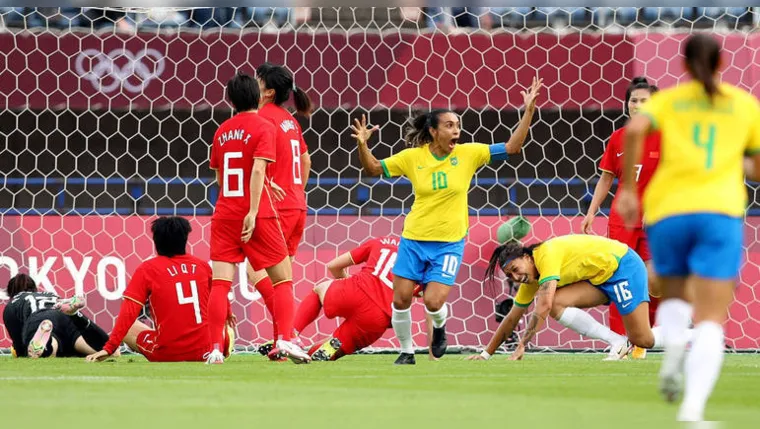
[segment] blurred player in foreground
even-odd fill
[[[123,341],[134,351],[139,352],[152,362],[204,361],[211,347],[211,343],[207,318],[207,312],[211,279],[211,270],[206,262],[186,253],[186,246],[191,227],[186,219],[179,217],[162,217],[153,221],[151,228],[157,256],[142,263],[135,271],[123,295],[123,301],[111,335],[102,350],[87,356],[86,360],[91,362],[104,360],[115,352]],[[136,320],[149,298],[154,318],[155,330]],[[232,319],[228,304],[228,320]]]
[[[588,212],[582,223],[582,232],[588,234],[592,232],[591,228],[595,217],[602,203],[609,193],[615,178],[619,178],[618,187],[622,188],[622,164],[624,127],[618,129],[611,135],[599,165],[601,176],[596,186]],[[638,253],[647,265],[649,273],[649,292],[651,297],[649,315],[651,325],[655,324],[654,318],[660,293],[651,265],[651,256],[640,216],[634,230],[627,229],[620,215],[615,208],[615,201],[613,197],[613,203],[609,216],[607,231],[607,236],[625,244]],[[642,161],[636,165],[636,173],[635,178],[640,199],[658,164],[660,155],[660,133],[656,132],[649,135],[646,140]],[[625,114],[629,115],[637,113],[640,107],[659,89],[655,86],[650,84],[645,77],[635,77],[631,82],[626,92]],[[610,305],[609,310],[609,326],[615,332],[624,336],[625,330],[620,313],[615,305]],[[646,355],[646,349],[635,347],[630,356],[635,359],[643,359]]]
[[[255,113],[259,103],[259,84],[253,77],[238,73],[227,83],[227,96],[237,113],[221,125],[214,136],[209,166],[216,171],[216,177],[221,191],[212,215],[210,248],[213,271],[212,289],[209,301],[209,321],[212,349],[206,363],[219,364],[224,362],[222,347],[229,293],[235,272],[235,265],[247,259],[255,271],[265,269],[273,284],[273,316],[278,327],[277,349],[296,363],[308,363],[311,359],[302,349],[291,342],[295,309],[291,265],[285,240],[277,216],[266,175],[267,164],[276,160],[274,124]]]
[[[404,221],[404,228],[400,242],[398,263],[393,267],[394,291],[392,325],[401,346],[401,352],[395,364],[415,364],[411,328],[412,321],[410,308],[416,284],[425,285],[424,304],[434,326],[432,352],[435,357],[441,357],[446,351],[447,343],[445,326],[448,314],[447,298],[460,269],[469,222],[467,196],[473,176],[479,168],[493,161],[505,161],[510,154],[519,153],[529,130],[542,82],[534,78],[531,87],[522,93],[526,110],[515,132],[507,142],[488,145],[475,143],[458,144],[461,130],[459,116],[448,110],[434,110],[415,118],[406,137],[408,148],[384,160],[377,160],[368,148],[367,142],[377,127],[368,128],[364,116],[352,126],[353,136],[357,142],[360,161],[365,173],[374,176],[383,175],[387,177],[405,176],[412,182],[415,198],[411,211]]]
[[[529,305],[536,299],[535,307],[523,337],[511,357],[512,361],[522,359],[526,346],[542,326],[549,315],[562,325],[577,332],[585,337],[604,341],[612,347],[607,360],[619,360],[626,356],[631,348],[629,341],[638,347],[649,348],[663,345],[661,330],[650,328],[648,313],[647,269],[640,256],[626,245],[614,240],[594,235],[565,235],[527,246],[513,242],[497,247],[491,257],[485,275],[493,281],[496,269],[502,270],[508,278],[521,284],[514,299],[514,305],[500,326],[484,352],[468,359],[488,359],[512,332]],[[582,309],[605,305],[613,302],[620,310],[629,337],[627,338],[613,332]]]
[[[704,33],[689,37],[684,46],[685,68],[693,80],[654,95],[630,121],[626,128],[623,176],[625,187],[618,192],[617,208],[630,228],[638,222],[639,204],[634,183],[636,164],[641,157],[645,139],[654,132],[662,133],[662,158],[643,200],[644,216],[656,273],[663,283],[663,298],[657,313],[658,324],[663,328],[665,352],[660,372],[660,389],[667,400],[674,401],[680,396],[685,370],[685,392],[678,416],[679,421],[703,421],[706,403],[719,377],[723,360],[724,338],[723,324],[726,319],[743,258],[743,227],[747,198],[743,173],[753,180],[760,180],[760,104],[754,96],[733,86],[719,83],[721,56],[720,43]],[[687,329],[691,317],[695,326],[694,338],[690,353],[686,354]],[[694,297],[694,306],[688,303],[685,294],[687,287]]]
[[[393,298],[393,275],[391,271],[397,259],[398,239],[391,237],[383,237],[369,240],[358,247],[337,257],[328,263],[328,270],[335,280],[330,280],[320,283],[304,299],[299,307],[294,325],[298,335],[302,331],[318,317],[320,310],[324,305],[325,316],[331,318],[340,317],[344,319],[329,339],[312,347],[310,351],[313,360],[325,361],[338,359],[371,345],[380,338],[391,325],[391,305]],[[349,277],[346,268],[363,263],[361,271]]]
[[[74,297],[70,299],[60,299],[57,295],[47,292],[39,292],[36,284],[30,276],[25,274],[18,274],[9,280],[7,287],[7,293],[10,299],[3,313],[3,321],[11,339],[14,354],[18,357],[40,358],[45,357],[82,357],[94,352],[102,347],[109,338],[105,331],[79,311],[85,305],[83,297]]]
[[[287,253],[293,261],[303,234],[307,216],[307,210],[305,189],[310,172],[311,160],[299,123],[283,105],[292,95],[297,113],[308,117],[312,110],[312,104],[307,94],[296,86],[293,74],[283,66],[269,63],[264,63],[256,69],[256,77],[261,95],[258,107],[258,115],[275,125],[274,146],[277,161],[267,165],[267,177],[271,178],[271,184],[279,221],[287,246]],[[249,263],[247,269],[249,281],[261,295],[271,316],[275,311],[275,292],[272,281],[264,270],[254,271]],[[273,340],[278,338],[277,324],[273,323]],[[292,287],[292,283],[279,283],[278,288]],[[275,359],[278,355],[276,350],[270,357]],[[275,346],[273,341],[269,346],[270,350]]]

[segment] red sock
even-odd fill
[[[295,306],[294,303],[294,293],[292,280],[287,280],[274,285],[274,306],[275,310],[274,314],[274,318],[276,322],[278,331],[278,339],[289,341],[292,339]]]
[[[257,282],[254,286],[261,295],[268,312],[273,321],[273,330],[272,339],[277,339],[277,324],[274,315],[275,308],[274,305],[274,290],[271,279],[267,276]],[[250,319],[254,321],[254,318]]]
[[[303,299],[296,312],[294,323],[294,327],[295,331],[300,333],[308,326],[314,322],[319,315],[322,305],[318,296],[317,293],[312,291]]]
[[[212,349],[217,349],[223,352],[225,326],[229,303],[228,296],[231,289],[231,280],[213,279],[208,304],[208,323],[212,345]]]

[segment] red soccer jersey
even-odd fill
[[[259,110],[259,115],[269,120],[276,128],[275,135],[276,161],[268,166],[268,176],[287,193],[284,200],[275,203],[278,210],[307,210],[304,183],[302,172],[301,155],[307,153],[308,149],[305,143],[300,126],[290,112],[283,108],[272,103],[268,103]]]
[[[207,263],[191,255],[179,255],[174,257],[157,256],[142,263],[135,271],[123,295],[125,299],[113,330],[104,349],[111,353],[117,348],[138,316],[141,308],[150,298],[151,309],[157,334],[156,342],[159,346],[180,354],[197,351],[209,350],[211,343],[207,323],[207,307],[210,291],[212,272]]]
[[[275,161],[276,157],[274,140],[275,130],[272,124],[255,113],[249,112],[238,114],[224,122],[215,133],[211,150],[210,167],[220,172],[220,193],[214,210],[213,219],[243,220],[250,208],[250,180],[252,173],[254,159],[264,159],[271,162]],[[270,194],[269,184],[265,183],[259,205],[258,218],[270,218],[277,216]]]
[[[393,300],[393,279],[392,270],[397,257],[398,245],[398,239],[391,237],[382,237],[366,241],[358,247],[350,251],[351,258],[355,264],[365,263],[360,272],[355,275],[362,285],[362,289],[372,301],[383,309],[389,316],[391,312],[391,304]]]
[[[660,156],[660,134],[659,131],[649,135],[646,139],[640,162],[636,164],[636,173],[637,187],[640,200],[657,167]],[[620,128],[612,134],[599,165],[600,170],[608,172],[616,176],[619,180],[618,189],[622,186],[622,161],[624,142],[623,140],[624,128]],[[625,225],[625,223],[615,209],[614,200],[609,219],[609,225]],[[643,227],[640,219],[637,223],[638,228]],[[639,219],[642,217],[640,213]]]

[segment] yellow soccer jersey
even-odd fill
[[[521,284],[514,299],[515,305],[526,307],[530,305],[540,285],[548,281],[557,280],[560,287],[586,280],[597,287],[612,277],[618,268],[620,259],[629,251],[628,246],[620,242],[604,237],[592,235],[579,234],[562,236],[547,240],[533,251],[533,258],[539,274],[538,282],[531,284]]]
[[[692,213],[715,213],[738,217],[744,216],[747,200],[744,182],[743,155],[760,152],[760,104],[754,96],[729,84],[719,85],[720,94],[716,96],[711,105],[701,84],[697,82],[690,82],[677,87],[661,91],[653,96],[642,108],[641,112],[649,116],[655,128],[661,130],[661,158],[657,169],[647,188],[643,198],[644,220],[649,225],[669,216]]]
[[[415,199],[409,215],[405,219],[402,236],[407,239],[421,241],[455,242],[465,238],[469,225],[468,201],[467,197],[471,181],[477,169],[491,161],[489,145],[477,143],[457,144],[447,157],[439,158],[432,154],[428,145],[406,149],[380,162],[386,177],[406,176],[412,183],[415,195]]]

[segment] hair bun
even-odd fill
[[[642,76],[633,77],[630,83],[631,85],[642,84],[649,84],[649,83],[646,77]]]

